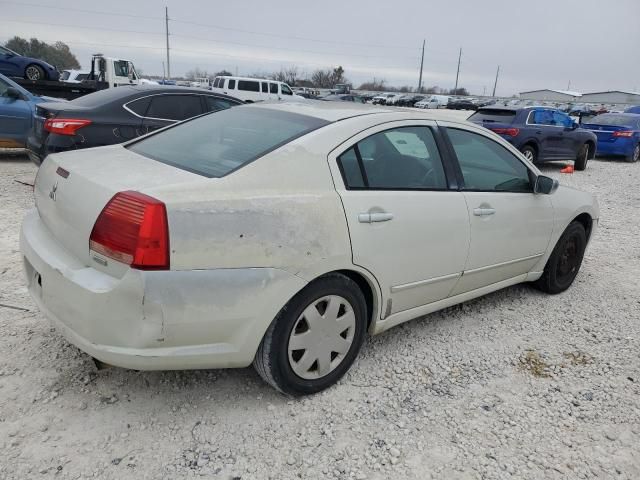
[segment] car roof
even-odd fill
[[[392,108],[349,102],[327,102],[312,100],[305,101],[277,102],[259,102],[246,105],[241,108],[260,108],[300,114],[317,118],[330,122],[335,122],[365,115],[382,115],[399,114],[408,119],[437,120],[452,120],[460,122],[467,122],[459,119],[459,113],[442,110],[436,110],[422,111],[414,109],[398,107]]]
[[[150,95],[162,93],[177,93],[207,95],[222,98],[229,98],[232,100],[236,100],[240,103],[243,103],[234,97],[224,96],[207,90],[168,85],[160,85],[144,84],[142,85],[131,85],[107,89],[95,92],[78,98],[72,101],[73,104],[91,106],[98,106],[105,105],[114,101],[122,101],[137,98],[146,95]]]

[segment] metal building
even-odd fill
[[[538,90],[523,92],[519,92],[519,97],[524,100],[545,101],[570,102],[575,101],[581,98],[584,98],[582,94],[578,92],[548,89],[541,89],[543,90]]]
[[[601,92],[586,93],[581,96],[581,101],[587,103],[617,104],[629,104],[640,105],[640,93],[636,92],[620,91],[607,91]]]

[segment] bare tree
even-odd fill
[[[299,72],[297,66],[286,68],[281,68],[280,71],[272,73],[270,76],[272,79],[286,83],[291,86],[296,86],[299,76]]]
[[[359,90],[376,91],[382,91],[386,90],[386,81],[383,79],[375,79],[375,77],[372,81],[363,83],[360,85]]]

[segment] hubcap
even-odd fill
[[[33,67],[28,67],[26,71],[26,72],[28,79],[33,80],[38,80],[40,77],[40,73],[37,68]]]
[[[290,335],[288,346],[288,355],[290,365],[295,374],[304,379],[318,379],[324,377],[340,365],[351,348],[355,334],[356,320],[352,305],[343,297],[335,295],[329,295],[316,300],[306,307],[296,322]]]
[[[578,243],[578,237],[574,236],[568,238],[564,245],[563,250],[559,258],[557,268],[557,278],[558,282],[563,283],[575,276],[580,263]]]
[[[532,151],[530,150],[525,150],[524,153],[525,158],[526,158],[531,161],[532,161],[534,156]]]

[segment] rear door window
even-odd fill
[[[238,89],[241,90],[246,91],[259,92],[260,90],[260,83],[257,81],[238,80]]]
[[[234,79],[229,79],[228,81],[228,85],[227,89],[231,90],[235,90],[236,86],[236,80]]]
[[[278,84],[274,83],[270,83],[270,93],[273,94],[278,94]]]
[[[151,97],[144,97],[146,98],[141,98],[128,103],[126,107],[137,115],[144,118],[151,102]]]
[[[262,82],[261,85],[262,93],[268,93],[269,87],[267,82]]]
[[[202,106],[199,95],[159,95],[152,97],[151,103],[145,116],[150,118],[179,121],[184,120],[199,115],[203,113]]]
[[[447,188],[446,179],[440,155],[431,129],[427,127],[400,127],[377,133],[365,138],[338,158],[346,188],[363,188],[389,190],[438,190]]]
[[[532,123],[538,125],[554,126],[555,124],[552,111],[544,109],[539,109],[533,111],[530,115],[529,119],[529,123]]]
[[[200,117],[147,137],[127,146],[130,150],[160,162],[210,178],[224,176],[302,135],[328,124],[330,122],[314,117],[275,110],[256,108],[231,108]]]
[[[236,105],[239,103],[229,101],[229,100],[210,96],[206,96],[206,111],[211,112],[226,109]]]

